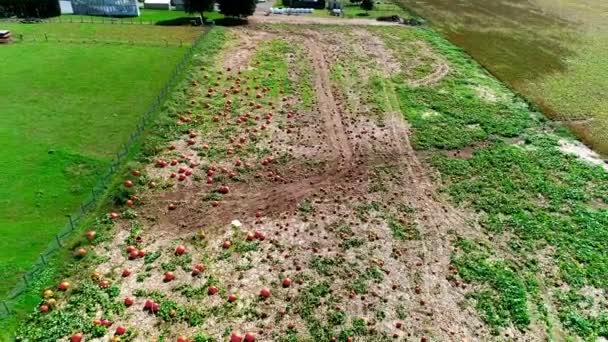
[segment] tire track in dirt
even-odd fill
[[[415,310],[421,319],[427,316],[431,316],[439,329],[436,333],[442,333],[442,340],[472,341],[478,338],[472,333],[481,325],[481,321],[473,319],[474,315],[464,315],[458,301],[465,299],[463,294],[450,284],[446,278],[448,274],[451,261],[452,248],[447,230],[453,230],[459,233],[471,235],[467,226],[464,217],[448,204],[440,202],[436,197],[435,191],[431,181],[426,175],[428,171],[418,159],[409,141],[409,130],[404,120],[396,113],[387,119],[387,124],[390,128],[393,139],[397,142],[400,166],[405,170],[405,182],[412,193],[408,198],[414,206],[422,219],[419,225],[422,235],[418,248],[408,250],[411,258],[420,259],[423,264],[419,268],[422,277],[421,286],[421,296],[427,310]]]
[[[255,53],[261,41],[270,39],[273,35],[270,33],[258,30],[238,29],[233,29],[241,43],[237,49],[232,50],[231,53],[226,56],[223,63],[224,68],[231,68],[238,69],[247,66],[251,58]]]
[[[425,86],[431,85],[437,83],[447,76],[450,70],[449,66],[445,63],[440,63],[442,64],[438,65],[432,73],[420,79],[416,80],[410,82],[410,85],[414,87]]]
[[[323,122],[324,132],[332,149],[328,168],[321,174],[296,180],[285,184],[274,184],[268,189],[255,190],[245,185],[236,185],[231,193],[223,197],[221,206],[211,209],[206,215],[205,223],[221,225],[228,223],[236,217],[251,216],[256,210],[263,210],[268,215],[275,215],[292,210],[296,207],[298,202],[322,188],[336,186],[344,188],[355,176],[353,151],[343,125],[341,112],[333,94],[326,57],[319,45],[315,40],[316,32],[308,32],[303,35],[305,44],[312,58],[314,74],[314,86],[316,90],[316,101],[320,118]],[[163,200],[184,203],[175,211],[176,217],[182,217],[181,213],[188,213],[197,212],[196,194],[199,190],[194,189],[182,192],[169,194]],[[173,223],[169,218],[162,219],[161,226],[190,229],[194,226],[200,225],[201,219],[196,215],[183,215],[184,219]],[[258,42],[268,35],[255,35],[257,39],[250,39],[247,32],[238,32],[242,39],[237,48],[247,50],[252,55]],[[245,62],[248,58],[243,60],[243,54],[236,54],[232,63]]]
[[[409,140],[410,130],[400,111],[400,108],[393,108],[393,103],[398,103],[394,90],[386,85],[384,95],[386,104],[390,111],[387,115],[386,124],[390,131],[395,148],[394,152],[397,156],[397,162],[404,172],[403,179],[406,187],[411,190],[407,196],[422,218],[419,225],[422,230],[422,235],[419,245],[408,249],[409,258],[416,259],[422,259],[421,271],[422,277],[420,294],[427,310],[413,310],[423,322],[425,317],[431,316],[439,329],[436,333],[442,334],[442,340],[450,340],[469,341],[478,338],[472,334],[482,322],[474,319],[475,315],[463,315],[458,302],[464,299],[464,295],[451,285],[447,279],[451,258],[452,249],[448,229],[464,234],[470,235],[465,218],[454,208],[450,205],[439,200],[432,182],[427,175],[429,170],[419,160]],[[388,79],[390,75],[383,75]]]
[[[314,86],[316,90],[317,105],[319,106],[319,111],[324,122],[329,140],[330,144],[335,150],[335,154],[346,164],[352,164],[353,153],[342,123],[342,118],[332,90],[326,58],[317,40],[313,39],[314,35],[309,32],[310,36],[305,39],[305,44],[313,59],[313,66],[315,74]]]

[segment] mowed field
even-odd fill
[[[565,121],[586,143],[605,155],[608,154],[608,140],[606,134],[608,127],[608,99],[605,95],[608,91],[608,70],[605,66],[608,59],[608,22],[605,15],[608,10],[608,3],[600,0],[519,0],[497,1],[469,0],[462,1],[430,0],[399,0],[405,7],[430,20],[432,25],[446,35],[450,41],[462,48],[499,78],[534,102],[551,118]]]
[[[11,30],[16,38],[23,34],[24,41],[0,46],[0,54],[3,66],[0,76],[0,145],[0,157],[3,162],[0,168],[0,203],[0,297],[4,297],[67,221],[66,215],[75,211],[97,180],[98,176],[134,129],[139,119],[163,86],[177,62],[200,31],[187,28],[171,28],[142,25],[46,24],[33,25],[2,23],[0,27]],[[179,39],[184,42],[183,47],[177,47]],[[166,48],[164,39],[173,43]],[[45,33],[50,40],[45,42]]]
[[[608,172],[591,161],[561,151],[564,145],[577,145],[567,130],[535,111],[455,46],[425,27],[341,25],[288,25],[292,18],[283,17],[286,23],[212,29],[201,44],[184,79],[165,104],[134,163],[123,169],[110,203],[66,245],[64,263],[55,274],[33,285],[29,294],[38,307],[16,314],[8,330],[22,341],[57,341],[81,333],[86,340],[111,338],[120,333],[120,341],[224,341],[246,336],[257,341],[490,341],[597,340],[608,336],[608,245]],[[80,247],[89,252],[82,259],[69,254]],[[90,230],[97,232],[93,240],[84,236]],[[122,186],[127,179],[135,185],[128,188]],[[111,220],[108,211],[120,214]]]

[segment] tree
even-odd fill
[[[215,0],[184,0],[184,12],[192,14],[199,13],[203,19],[203,21],[205,20],[204,13],[205,11],[209,11],[213,10],[213,5],[214,7]]]
[[[374,1],[372,0],[362,0],[361,4],[360,6],[363,10],[368,11],[372,10],[374,7]]]
[[[252,15],[255,11],[257,0],[218,0],[220,12],[226,16],[233,17],[239,17],[237,18],[246,17]]]
[[[0,0],[0,17],[8,17],[12,16],[46,18],[60,15],[60,8],[58,0]]]

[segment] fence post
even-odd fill
[[[43,264],[44,265],[46,266],[47,264],[47,262],[45,258],[44,259],[44,254],[41,254],[40,257]]]
[[[63,246],[60,239],[58,235],[55,236],[55,237],[59,247],[63,247]]]
[[[47,33],[44,33],[45,39],[48,43],[48,37]]]
[[[27,288],[28,286],[29,288],[29,281],[27,279],[27,274],[24,274],[23,277],[22,277],[25,282]]]

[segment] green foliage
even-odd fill
[[[314,207],[311,201],[307,199],[305,199],[298,204],[298,210],[303,213],[311,213],[314,211]]]
[[[355,248],[359,247],[365,244],[365,240],[361,238],[351,238],[347,240],[346,240],[341,243],[341,247],[344,249],[348,249]]]
[[[6,17],[17,16],[21,18],[35,17],[36,18],[45,18],[57,16],[61,14],[59,2],[54,0],[0,0],[0,17]]]
[[[205,12],[213,10],[213,8],[215,1],[213,0],[184,0],[183,7],[184,5],[184,11],[191,14],[196,13],[200,13],[201,15]]]
[[[366,294],[368,291],[370,283],[373,282],[380,283],[384,278],[382,271],[377,267],[370,267],[363,272],[358,269],[354,268],[352,269],[357,275],[353,282],[350,285],[350,289],[357,294]]]
[[[360,5],[363,10],[368,11],[373,10],[374,6],[374,0],[362,0]]]
[[[597,313],[591,313],[594,306],[598,306],[592,297],[582,295],[576,290],[572,289],[569,291],[561,291],[556,294],[556,298],[558,305],[558,315],[564,326],[578,335],[589,341],[594,341],[601,337],[608,338],[608,309],[605,307]]]
[[[603,288],[608,287],[608,252],[598,246],[597,241],[608,241],[608,211],[593,209],[585,205],[591,201],[605,202],[608,197],[608,176],[602,169],[590,167],[570,156],[559,153],[553,140],[536,137],[529,138],[531,146],[523,148],[497,143],[479,151],[469,160],[461,160],[438,157],[434,158],[434,164],[445,176],[450,183],[446,190],[457,203],[467,203],[486,215],[483,224],[489,230],[495,232],[510,231],[520,239],[522,252],[531,251],[548,243],[556,248],[555,255],[563,280],[577,287],[588,285]]]
[[[243,17],[247,17],[253,14],[256,8],[257,0],[218,0],[220,12],[225,15],[231,17],[236,17],[240,18]]]
[[[412,142],[417,149],[428,149],[432,148],[449,149],[459,149],[487,139],[491,136],[514,137],[522,133],[525,128],[529,126],[530,117],[527,111],[516,109],[500,102],[492,103],[481,100],[472,89],[455,82],[446,84],[444,91],[439,92],[432,88],[424,87],[411,88],[404,85],[398,88],[398,93],[402,108],[409,108],[406,112],[408,120],[414,127],[416,131]]]
[[[193,337],[194,342],[217,342],[218,340],[214,338],[203,332],[197,332]]]
[[[175,271],[179,267],[186,271],[191,271],[192,257],[191,253],[178,256],[179,255],[172,255],[168,261],[161,264],[161,268],[165,271]]]
[[[420,240],[420,233],[417,229],[414,223],[404,223],[397,220],[394,217],[390,216],[387,218],[387,222],[390,229],[394,238],[398,240]]]
[[[156,252],[152,252],[145,255],[144,260],[144,264],[150,264],[152,263],[161,256],[161,252],[159,251],[154,251]]]
[[[109,289],[103,291],[98,285],[88,282],[73,290],[64,306],[61,310],[54,310],[47,314],[44,314],[36,312],[29,317],[25,324],[21,326],[17,332],[16,340],[21,341],[45,341],[58,340],[62,337],[71,334],[76,331],[81,331],[87,334],[97,335],[106,332],[91,324],[99,309],[103,312],[104,316],[110,318],[114,315],[121,314],[124,310],[124,305],[117,301],[113,301],[116,296],[116,292]]]
[[[453,264],[457,267],[459,274],[464,281],[481,283],[489,288],[474,292],[471,296],[476,302],[476,307],[481,313],[483,318],[496,333],[499,328],[505,327],[511,323],[521,329],[526,328],[530,322],[530,314],[528,308],[528,290],[525,279],[521,275],[521,271],[514,265],[507,262],[492,260],[490,252],[482,246],[468,240],[459,240],[457,244],[458,252],[453,259]]]
[[[334,273],[334,268],[339,265],[338,260],[332,258],[326,257],[314,257],[311,262],[311,267],[317,271],[320,275],[329,276]]]

